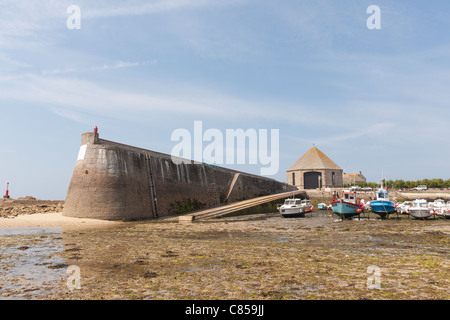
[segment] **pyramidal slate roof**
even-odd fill
[[[310,169],[324,169],[343,170],[327,156],[315,146],[311,147],[304,155],[291,166],[287,171],[301,170]]]

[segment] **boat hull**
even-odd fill
[[[281,213],[290,214],[295,214],[300,213],[302,212],[302,208],[300,207],[289,208],[285,208],[281,207],[280,210]]]
[[[436,209],[435,207],[434,211],[435,209],[435,214],[440,216],[444,216],[445,217],[447,209],[445,208],[438,208]]]
[[[312,211],[312,207],[308,206],[299,206],[301,207],[287,208],[282,208],[284,207],[279,208],[279,211],[281,215],[285,218],[292,217],[304,217],[305,215],[305,213],[310,212]]]
[[[410,208],[409,211],[410,216],[411,216],[417,219],[424,219],[428,218],[433,215],[432,214],[429,209],[425,208]]]
[[[345,218],[349,218],[353,216],[359,215],[362,211],[359,205],[352,203],[341,201],[336,201],[331,203],[333,213]]]
[[[378,200],[370,202],[370,205],[373,213],[380,215],[381,217],[385,217],[389,214],[394,213],[396,209],[394,203],[390,201],[383,201]]]

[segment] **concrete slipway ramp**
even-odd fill
[[[294,191],[283,193],[260,197],[256,198],[233,203],[231,204],[209,209],[195,212],[179,216],[178,217],[178,222],[192,222],[198,220],[214,218],[256,206],[262,204],[277,200],[286,198],[298,195],[305,197],[306,195],[305,191],[299,191]]]

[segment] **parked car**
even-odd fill
[[[420,191],[424,191],[428,189],[426,185],[420,185],[416,187],[415,190]]]
[[[351,191],[372,191],[372,188],[370,187],[366,187],[354,186],[350,186],[349,189]]]

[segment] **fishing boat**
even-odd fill
[[[310,202],[310,200],[303,200],[296,198],[289,198],[291,199],[286,199],[283,205],[278,208],[281,215],[285,218],[290,217],[294,217],[299,216],[304,217],[305,213],[313,211],[313,207]]]
[[[354,216],[359,215],[364,209],[364,204],[360,202],[357,198],[356,192],[346,191],[342,191],[342,198],[335,199],[331,202],[332,208],[333,213],[337,214],[342,218],[350,218]]]
[[[425,219],[433,215],[434,211],[432,209],[428,208],[427,201],[424,199],[417,199],[413,201],[413,205],[409,208],[409,215],[417,219]]]
[[[375,200],[370,202],[370,207],[371,205],[372,212],[378,215],[383,219],[389,214],[393,213],[395,210],[395,203],[391,201],[389,201],[389,194],[386,188],[381,187],[375,191]]]

